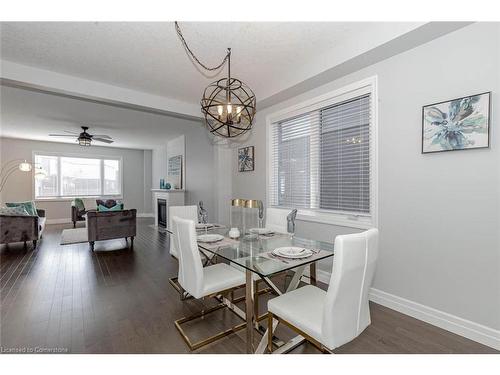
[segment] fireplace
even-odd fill
[[[164,228],[169,227],[168,220],[168,211],[170,206],[184,206],[185,203],[184,198],[184,190],[176,190],[156,189],[152,189],[153,195],[151,201],[155,217],[154,220],[154,226],[160,226]]]
[[[166,199],[159,199],[158,197],[157,202],[157,210],[158,214],[157,216],[158,220],[157,225],[163,227],[167,227],[167,203]]]

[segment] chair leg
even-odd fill
[[[271,354],[273,350],[273,346],[272,348],[273,342],[272,340],[273,336],[273,314],[270,312],[268,312],[268,352]]]
[[[73,227],[76,228],[76,221],[73,221]]]
[[[131,236],[130,239],[131,244],[130,246],[133,250],[134,246],[134,236]]]
[[[33,240],[32,243],[33,241],[33,248],[36,249],[37,244],[37,240]]]
[[[94,251],[94,247],[95,243],[94,241],[91,241],[89,242],[91,251]]]
[[[218,305],[199,312],[191,316],[182,318],[174,321],[174,325],[181,335],[181,336],[191,351],[198,349],[202,347],[218,340],[222,338],[245,328],[247,324],[244,322],[212,336],[197,342],[193,343],[191,341],[187,335],[184,331],[181,326],[184,323],[191,321],[195,319],[204,317],[208,314],[217,310],[228,307],[222,303]]]
[[[333,354],[331,351],[318,341],[307,334],[295,326],[285,320],[284,320],[277,316],[273,317],[278,320],[278,323],[283,323],[283,324],[297,333],[323,353],[329,353]],[[293,339],[288,342],[291,343],[295,339]]]

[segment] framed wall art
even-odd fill
[[[238,168],[239,172],[254,171],[255,164],[254,153],[254,146],[246,146],[248,147],[239,148],[238,151]]]
[[[486,92],[480,94],[454,99],[424,106],[422,110],[422,153],[428,153],[463,150],[482,148],[489,148],[490,106],[491,92]]]

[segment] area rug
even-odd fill
[[[78,228],[74,229],[66,229],[62,231],[61,239],[60,244],[63,245],[68,245],[72,244],[88,242],[87,228]]]

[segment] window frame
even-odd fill
[[[370,166],[370,214],[357,214],[337,212],[319,209],[312,210],[308,209],[298,209],[297,219],[300,220],[355,228],[366,229],[378,226],[378,101],[377,76],[375,75],[315,97],[301,102],[270,114],[266,116],[266,205],[271,208],[269,187],[273,177],[272,158],[272,130],[275,123],[312,111],[347,101],[365,94],[371,94],[371,111]]]
[[[112,156],[102,155],[58,152],[34,151],[32,153],[32,163],[35,165],[36,155],[45,156],[54,156],[59,158],[58,163],[58,184],[57,186],[58,196],[46,197],[35,197],[35,175],[32,176],[32,199],[36,201],[42,201],[47,202],[54,201],[70,201],[77,197],[88,198],[90,199],[95,198],[102,198],[123,199],[123,156]],[[100,159],[100,175],[101,179],[100,184],[100,190],[102,194],[104,191],[104,160],[117,160],[119,163],[119,168],[120,194],[85,195],[61,195],[61,164],[60,159],[65,157],[71,158]]]

